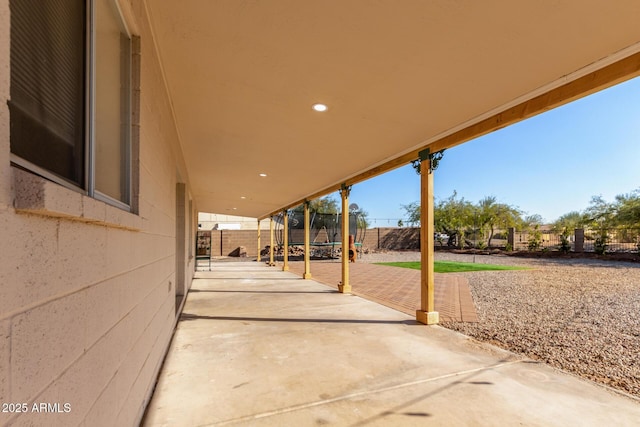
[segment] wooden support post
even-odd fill
[[[283,264],[282,271],[289,271],[288,258],[289,247],[288,236],[288,211],[284,209],[283,220]]]
[[[351,293],[351,286],[349,282],[349,225],[348,197],[352,186],[347,186],[343,184],[340,191],[342,202],[342,210],[341,233],[342,241],[341,245],[342,251],[342,279],[338,287],[341,293]]]
[[[270,219],[270,243],[269,248],[270,246],[269,253],[270,258],[269,262],[269,266],[275,266],[274,255],[274,223],[273,216],[271,216]]]
[[[420,152],[421,200],[421,227],[420,231],[421,239],[421,307],[416,313],[416,320],[421,323],[429,325],[439,323],[439,313],[435,311],[434,306],[434,217],[433,172],[432,158],[428,149]]]
[[[257,262],[260,262],[261,260],[261,233],[260,220],[258,220],[257,225]]]
[[[304,256],[305,270],[303,276],[304,279],[311,279],[312,277],[310,270],[310,233],[309,226],[310,228],[309,219],[309,202],[305,200],[304,205]]]

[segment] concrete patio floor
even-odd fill
[[[640,404],[637,400],[492,346],[483,344],[442,327],[418,325],[411,316],[356,296],[340,294],[324,285],[259,263],[215,263],[211,272],[198,272],[187,300],[143,424],[147,426],[311,426],[324,425],[347,426],[429,425],[438,426],[566,426],[637,425],[640,418]]]

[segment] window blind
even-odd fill
[[[10,93],[11,153],[66,179],[79,186],[84,188],[85,90],[86,12],[84,0],[10,0],[11,20],[11,88]]]

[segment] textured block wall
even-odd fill
[[[411,227],[403,228],[390,228],[379,228],[367,229],[362,247],[371,250],[420,250],[420,229]],[[212,256],[228,256],[236,249],[242,245],[246,248],[247,256],[257,256],[257,230],[212,230]],[[291,243],[303,244],[304,238],[303,230],[291,230]],[[261,232],[261,248],[264,248],[270,244],[269,230],[264,228]],[[314,240],[314,232],[310,231],[310,241]]]
[[[10,24],[8,0],[0,1],[0,186],[0,402],[27,404],[27,413],[0,413],[0,424],[39,425],[133,426],[138,424],[151,391],[175,323],[176,243],[176,171],[182,162],[174,157],[178,141],[170,107],[142,2],[130,2],[140,33],[142,59],[139,122],[140,144],[138,161],[139,185],[138,214],[129,213],[9,166],[9,32]],[[33,403],[52,404],[60,413],[33,413]],[[194,268],[193,259],[188,256],[184,283],[190,283]],[[187,232],[184,237],[187,246],[194,240]],[[190,206],[188,188],[184,206]]]

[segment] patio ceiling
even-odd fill
[[[501,125],[495,115],[518,105],[527,110],[527,100],[555,89],[552,100],[547,97],[524,113],[512,115],[514,121],[615,82],[638,74],[637,57],[629,68],[618,67],[615,76],[588,74],[640,51],[640,1],[566,0],[515,1],[335,0],[309,1],[291,0],[146,0],[146,6],[169,92],[195,203],[200,211],[260,217],[306,198],[332,189],[349,178],[366,176],[371,167],[381,166],[375,173],[407,162],[420,149],[455,132],[463,135],[438,144],[438,149],[481,133],[467,128],[493,116],[483,133]],[[568,94],[556,88],[581,77],[583,81]],[[311,108],[314,103],[325,103],[329,110],[320,114]],[[602,79],[594,88],[588,83],[596,77]]]

